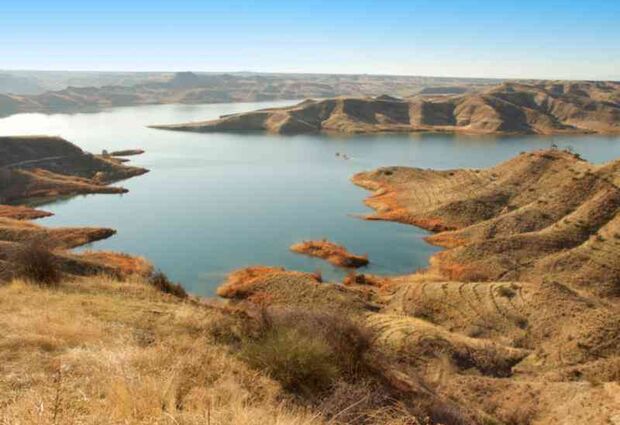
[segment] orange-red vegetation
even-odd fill
[[[369,261],[367,256],[353,254],[346,250],[344,246],[322,239],[324,240],[305,241],[295,244],[290,247],[291,251],[315,257],[321,258],[338,267],[355,268],[361,267],[367,265]]]
[[[253,266],[233,271],[233,272],[228,275],[224,283],[218,287],[217,291],[218,295],[227,298],[236,298],[242,296],[248,292],[256,281],[272,274],[284,271],[284,268],[279,267],[257,266]]]
[[[90,262],[98,263],[114,269],[119,274],[125,276],[133,275],[148,276],[153,270],[153,266],[149,261],[142,257],[132,256],[122,253],[107,251],[87,251],[80,254],[79,257]]]

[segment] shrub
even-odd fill
[[[284,389],[296,393],[312,393],[326,389],[337,379],[339,372],[337,365],[333,362],[331,349],[324,340],[307,335],[293,327],[279,327],[271,330],[257,339],[245,344],[243,348],[243,357],[251,366],[265,371],[273,378],[282,384]]]
[[[13,268],[13,272],[14,276],[44,286],[55,286],[60,282],[62,275],[58,259],[52,251],[54,247],[53,241],[38,238],[15,244],[8,254],[8,262]]]
[[[293,393],[307,396],[319,393],[327,389],[340,379],[353,380],[367,371],[365,358],[370,346],[370,334],[365,328],[353,321],[330,313],[319,311],[287,310],[265,310],[261,312],[258,322],[258,329],[246,337],[241,346],[241,355],[251,366],[264,370],[271,376],[282,384],[285,389]]]
[[[169,279],[163,272],[157,271],[150,276],[149,282],[151,285],[160,291],[181,298],[187,298],[187,293],[181,284],[172,282]]]
[[[499,286],[497,289],[498,294],[503,297],[510,299],[516,296],[516,291],[510,287],[506,286]]]

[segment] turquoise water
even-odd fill
[[[104,226],[118,229],[117,235],[87,248],[118,250],[147,257],[172,278],[181,282],[192,292],[209,296],[228,271],[252,264],[276,265],[308,271],[321,270],[325,279],[341,279],[345,273],[322,261],[290,253],[288,247],[294,242],[325,237],[343,244],[355,253],[368,253],[371,262],[366,271],[381,274],[407,273],[426,266],[429,256],[438,250],[421,240],[427,233],[414,227],[392,223],[362,221],[352,215],[369,212],[362,202],[368,193],[350,183],[349,178],[356,172],[388,165],[405,165],[429,168],[486,167],[511,157],[521,151],[547,147],[554,143],[562,147],[571,146],[587,159],[598,162],[620,157],[620,138],[591,136],[547,137],[481,137],[434,134],[359,135],[343,137],[320,135],[282,136],[262,134],[195,134],[148,129],[147,125],[209,119],[224,114],[287,104],[292,102],[271,102],[262,104],[168,105],[116,108],[97,113],[67,115],[19,114],[0,120],[0,134],[57,134],[90,151],[143,148],[147,154],[132,158],[132,163],[151,169],[149,174],[118,183],[131,191],[123,195],[87,195],[52,203],[43,207],[56,215],[39,221],[47,226]],[[351,159],[345,160],[335,157],[336,152],[346,153]]]

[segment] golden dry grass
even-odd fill
[[[37,424],[322,424],[318,415],[289,404],[277,384],[258,372],[251,369],[222,347],[214,343],[208,332],[209,326],[222,317],[219,311],[194,302],[182,302],[158,292],[141,281],[118,282],[102,276],[70,284],[62,283],[58,289],[39,288],[18,280],[0,287],[0,388],[0,425]]]

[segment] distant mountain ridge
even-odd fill
[[[0,91],[0,117],[22,112],[40,112],[47,113],[92,111],[108,107],[156,104],[189,104],[263,101],[300,99],[309,97],[324,98],[341,95],[354,96],[375,96],[387,93],[398,96],[412,95],[427,87],[460,87],[466,91],[470,89],[496,83],[500,80],[398,76],[364,75],[298,74],[215,73],[180,72],[175,74],[146,74],[140,79],[136,76],[122,74],[113,79],[111,75],[100,79],[76,79],[74,84],[59,90],[29,94],[13,92],[9,89]],[[86,85],[82,83],[102,81],[101,85]],[[131,80],[133,84],[124,84]],[[75,80],[66,80],[70,83]]]
[[[265,109],[246,113],[224,116],[217,120],[153,127],[163,129],[202,132],[235,131],[264,131],[286,134],[306,133],[324,131],[352,133],[425,131],[442,131],[472,133],[541,134],[582,133],[620,133],[620,83],[614,82],[507,82],[488,88],[482,88],[458,95],[424,96],[418,95],[403,99],[388,96],[372,97],[340,97],[317,101],[307,100],[291,107]]]

